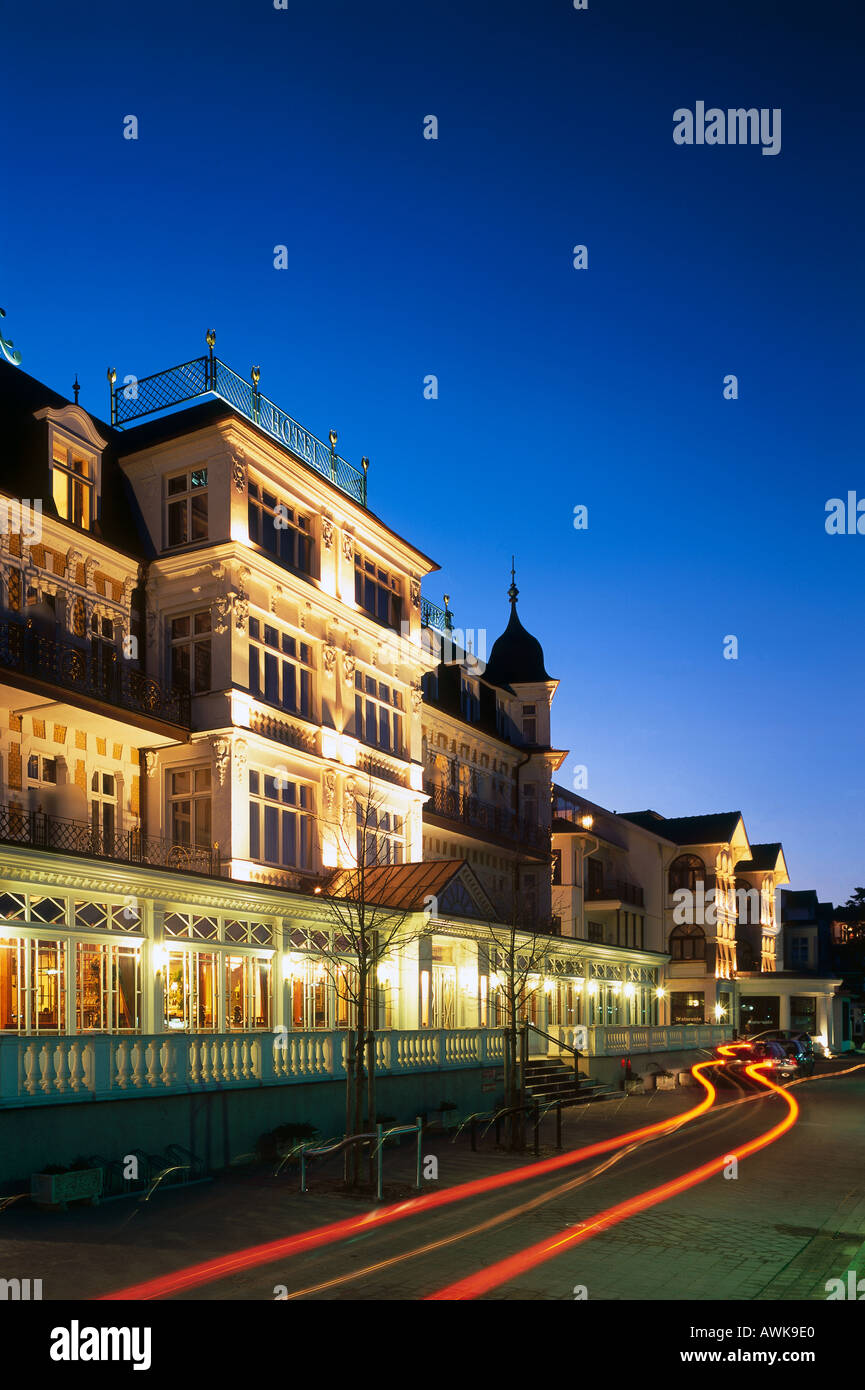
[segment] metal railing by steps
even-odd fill
[[[552,1103],[556,1101],[587,1101],[597,1099],[603,1096],[616,1093],[616,1088],[584,1072],[579,1073],[579,1086],[577,1087],[572,1068],[561,1059],[546,1058],[530,1059],[526,1065],[526,1091],[528,1096],[542,1103]]]

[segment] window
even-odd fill
[[[684,889],[696,892],[698,882],[705,880],[705,867],[702,860],[697,855],[681,855],[670,865],[669,874],[669,893]]]
[[[211,613],[209,609],[171,619],[171,679],[173,687],[195,694],[209,691],[211,687]]]
[[[208,527],[207,468],[202,468],[171,477],[166,480],[167,547],[174,547],[208,538]]]
[[[793,1030],[805,1032],[816,1035],[818,1031],[817,1024],[817,1001],[815,996],[801,997],[792,996],[790,1002],[790,1025]]]
[[[793,936],[791,939],[791,967],[798,968],[807,968],[809,963],[810,953],[810,944],[808,936]]]
[[[30,941],[31,998],[30,1019],[31,1033],[48,1032],[66,1032],[65,1015],[66,1000],[65,991],[65,945],[57,941]]]
[[[53,758],[43,757],[39,755],[31,755],[28,759],[28,766],[27,773],[29,781],[49,784],[53,785],[57,783],[57,760]]]
[[[468,722],[477,723],[480,718],[480,703],[477,684],[464,677],[461,677],[460,694],[460,704],[462,717]]]
[[[271,970],[271,958],[242,955],[224,957],[226,1001],[225,1024],[227,1031],[270,1028]]]
[[[113,774],[97,771],[91,777],[91,827],[96,844],[103,844],[103,852],[111,853],[116,826],[117,788],[116,778]]]
[[[522,707],[522,732],[523,740],[527,743],[534,744],[536,741],[537,729],[536,704],[524,704]]]
[[[53,446],[52,477],[52,496],[58,517],[86,530],[90,529],[94,513],[93,502],[95,463],[94,457],[85,457],[78,449],[55,438]]]
[[[304,784],[292,782],[250,769],[249,776],[250,855],[251,860],[306,870],[311,867],[312,843],[312,789]]]
[[[23,1031],[24,1023],[24,939],[0,937],[0,1031]]]
[[[423,700],[429,702],[437,703],[439,698],[439,689],[438,674],[435,670],[424,674],[421,678],[421,685]]]
[[[140,1026],[141,990],[140,951],[137,946],[78,942],[76,946],[76,1023],[78,1032],[119,1031],[136,1031]]]
[[[173,844],[211,849],[211,770],[207,768],[189,768],[169,772],[169,820]]]
[[[552,884],[557,886],[562,884],[562,851],[556,848],[553,852],[552,879]]]
[[[403,736],[402,693],[373,677],[357,671],[355,675],[355,733],[359,739],[401,757],[404,751]]]
[[[706,943],[704,931],[701,927],[682,925],[673,929],[670,936],[670,951],[673,961],[704,960]]]
[[[586,861],[587,889],[587,898],[597,900],[604,897],[604,867],[601,861],[589,857]]]
[[[217,1030],[216,986],[217,974],[217,958],[214,952],[191,950],[169,951],[166,975],[165,1000],[165,1023],[169,1029],[207,1032]]]
[[[367,867],[383,864],[400,864],[404,862],[405,841],[404,818],[398,814],[367,803],[356,802],[357,850],[358,864]]]
[[[309,531],[309,519],[294,507],[278,501],[275,495],[267,491],[257,483],[250,481],[248,487],[248,525],[250,541],[266,550],[284,567],[305,574],[311,574],[312,546]]]
[[[249,660],[249,691],[268,702],[308,718],[311,710],[312,668],[312,651],[309,645],[286,633],[280,634],[276,628],[255,618],[249,620],[250,635]]]
[[[705,1016],[705,997],[703,993],[675,992],[670,994],[670,1020],[672,1025],[693,1024],[703,1024]]]
[[[398,578],[373,560],[355,551],[355,596],[357,604],[380,622],[398,630],[400,626],[402,608]]]

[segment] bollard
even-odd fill
[[[562,1107],[561,1102],[558,1102],[556,1108],[556,1146],[557,1150],[562,1150]]]
[[[417,1142],[417,1159],[416,1186],[417,1190],[421,1190],[422,1184],[422,1134],[423,1128],[422,1117],[416,1117],[418,1135]]]

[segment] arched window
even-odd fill
[[[760,891],[743,878],[737,877],[735,882],[738,924],[742,926],[759,923],[761,919],[760,905],[761,899]]]
[[[698,856],[692,854],[679,856],[669,867],[669,889],[671,893],[684,888],[694,892],[698,882],[705,879],[705,867],[703,862]]]
[[[674,928],[670,935],[670,953],[673,961],[705,960],[705,934],[701,926],[693,925],[682,925]]]

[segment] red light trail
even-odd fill
[[[454,1301],[472,1299],[509,1281],[640,1212],[665,1201],[702,1182],[722,1170],[730,1156],[726,1154],[694,1169],[679,1177],[609,1208],[561,1235],[542,1241],[458,1281],[428,1296],[426,1301]],[[794,1097],[759,1073],[766,1063],[757,1063],[745,1068],[745,1073],[783,1098],[789,1108],[784,1120],[737,1150],[737,1157],[745,1157],[773,1143],[793,1126],[800,1110]]]
[[[397,1221],[552,1173],[569,1166],[662,1133],[694,1120],[711,1108],[717,1093],[715,1087],[702,1073],[704,1069],[723,1065],[719,1060],[694,1065],[691,1071],[707,1092],[699,1104],[683,1114],[509,1172],[467,1182],[445,1190],[379,1209],[205,1261],[102,1296],[98,1301],[151,1300],[227,1277],[237,1272],[280,1260],[391,1224]]]

